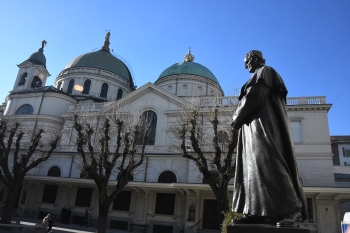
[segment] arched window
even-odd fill
[[[218,134],[218,142],[221,146],[221,149],[224,151],[226,151],[228,147],[227,148],[228,139],[228,135],[227,133],[223,131],[219,131]]]
[[[31,84],[31,88],[38,88],[42,86],[42,82],[40,78],[37,76],[36,75],[33,79],[32,83]]]
[[[32,106],[28,104],[24,104],[26,105],[22,105],[16,112],[15,115],[22,115],[29,114],[33,114],[34,110]]]
[[[27,77],[27,73],[26,72],[22,74],[20,80],[18,84],[18,86],[21,86],[25,84]]]
[[[123,94],[123,90],[122,89],[118,89],[117,98],[117,100],[121,99]]]
[[[219,131],[218,134],[218,142],[221,143],[227,143],[228,139],[228,135],[227,133],[223,131]]]
[[[156,113],[150,110],[146,111],[142,114],[143,119],[144,119],[148,122],[150,122],[150,126],[148,130],[149,133],[148,136],[146,143],[146,145],[154,145],[155,143],[156,132],[157,122],[157,117]],[[139,144],[141,144],[143,142],[140,140]]]
[[[72,94],[73,89],[75,80],[73,79],[72,78],[69,82],[67,90],[67,94]]]
[[[107,98],[108,88],[108,84],[107,83],[103,83],[102,86],[100,94],[100,97],[105,98]]]
[[[47,176],[56,177],[60,177],[61,175],[61,171],[59,167],[55,166],[54,166],[50,168],[47,174]]]
[[[165,171],[161,173],[158,179],[158,182],[161,183],[176,183],[177,181],[176,175],[172,172],[170,171]]]
[[[88,79],[86,80],[85,80],[83,88],[82,94],[87,94],[88,95],[90,90],[91,82],[92,81]]]
[[[62,89],[61,88],[62,82],[60,82],[62,81],[58,82],[57,87],[58,90]]]

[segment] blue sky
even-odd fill
[[[334,104],[328,114],[331,135],[350,135],[350,73],[346,71],[350,66],[350,1],[346,0],[279,0],[255,1],[221,0],[217,1],[205,0],[137,0],[117,0],[109,1],[85,0],[63,1],[40,1],[2,1],[0,12],[1,28],[0,37],[1,45],[0,68],[0,102],[4,101],[7,94],[13,87],[18,70],[16,65],[21,63],[40,48],[43,38],[48,42],[44,50],[47,61],[47,69],[51,75],[45,85],[53,85],[56,77],[72,59],[81,54],[99,49],[103,44],[106,30],[111,30],[110,48],[130,65],[134,74],[135,84],[139,87],[148,82],[155,82],[162,71],[173,64],[182,61],[190,46],[195,61],[209,68],[218,79],[226,95],[232,94],[235,87],[243,85],[250,75],[243,67],[243,57],[250,49],[257,49],[262,51],[266,60],[266,64],[275,68],[283,78],[289,91],[288,97],[313,96],[327,96],[327,103]]]

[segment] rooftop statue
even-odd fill
[[[42,41],[42,45],[41,49],[44,49],[44,47],[47,43],[47,41],[45,40]]]
[[[110,43],[109,39],[110,41],[110,34],[111,34],[109,30],[106,34],[104,44],[101,49],[103,51],[110,52],[110,48],[109,47]]]
[[[289,128],[289,122],[285,106],[286,102],[287,89],[280,75],[271,67],[265,65],[265,60],[260,51],[252,50],[244,58],[245,67],[253,76],[242,86],[239,98],[240,102],[232,118],[231,125],[240,132],[237,147],[236,166],[233,195],[233,212],[243,213],[244,217],[235,221],[235,223],[254,224],[264,223],[275,224],[279,227],[286,227],[293,226],[297,220],[307,218],[306,204],[300,180],[291,136]]]
[[[106,33],[105,40],[109,42],[110,36],[110,31],[109,31]]]

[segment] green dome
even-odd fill
[[[187,62],[186,61],[182,62],[176,63],[163,71],[160,75],[157,81],[162,78],[170,75],[183,74],[191,74],[201,76],[209,79],[217,83],[219,83],[216,77],[215,76],[209,69],[202,65],[198,63],[194,62]]]
[[[69,68],[80,67],[89,67],[101,69],[112,72],[121,76],[131,82],[132,82],[132,78],[129,70],[125,64],[120,60],[107,51],[99,50],[101,51],[86,53],[81,55],[72,60],[65,68],[65,69]]]
[[[34,53],[29,56],[28,60],[38,64],[44,65],[46,68],[46,58],[44,54],[43,53],[43,49],[41,48],[36,52]]]

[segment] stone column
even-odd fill
[[[146,220],[146,216],[148,193],[136,193],[136,202],[135,215],[134,222],[136,223],[145,224]]]
[[[316,199],[317,220],[318,228],[318,233],[339,233],[341,232],[339,215],[339,200],[323,199]]]

